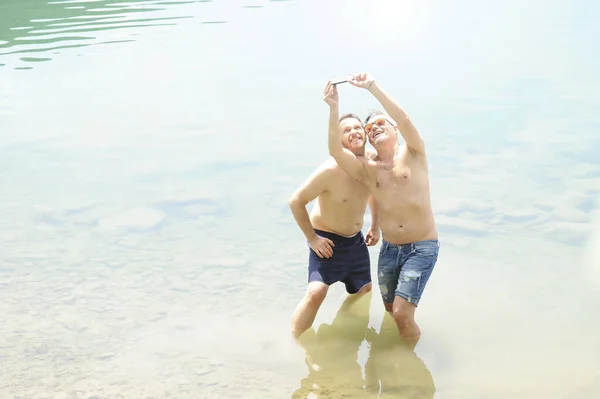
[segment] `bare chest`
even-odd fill
[[[405,190],[413,186],[416,178],[418,178],[418,171],[403,162],[398,162],[394,165],[389,167],[380,164],[376,171],[376,178],[375,185],[377,189],[384,190],[396,189]]]
[[[346,175],[342,175],[332,183],[328,191],[329,200],[341,204],[348,204],[354,202],[363,202],[368,197],[369,193],[368,188],[363,184],[351,177]]]

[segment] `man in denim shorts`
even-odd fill
[[[387,113],[378,111],[371,113],[365,121],[365,133],[378,154],[373,158],[354,154],[341,146],[339,134],[329,134],[329,151],[341,168],[368,187],[379,208],[379,225],[382,235],[382,243],[378,263],[378,283],[386,309],[392,314],[402,337],[417,340],[421,333],[414,319],[414,314],[437,261],[439,247],[438,234],[431,206],[427,156],[424,143],[417,130],[406,113],[377,83],[370,74],[361,73],[348,80],[351,85],[366,89],[380,102]],[[399,144],[398,131],[402,136],[405,145]]]

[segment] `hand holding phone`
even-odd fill
[[[348,77],[346,77],[342,78],[332,79],[331,82],[332,85],[335,85],[348,82]]]

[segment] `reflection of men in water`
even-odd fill
[[[378,261],[378,272],[379,286],[386,309],[392,313],[402,337],[418,339],[420,330],[414,319],[414,313],[437,260],[439,247],[438,236],[430,201],[427,154],[423,140],[407,115],[395,101],[387,95],[370,74],[362,73],[349,80],[352,85],[367,89],[382,105],[388,114],[377,112],[370,115],[364,123],[369,142],[376,148],[377,156],[371,159],[347,150],[340,145],[340,130],[334,125],[330,125],[329,138],[329,151],[343,170],[363,183],[368,187],[380,210],[380,225],[383,238]],[[328,83],[325,90],[325,96],[337,97],[336,86]],[[405,145],[399,146],[398,130],[402,136]]]
[[[306,363],[308,367],[308,376],[301,381],[301,387],[292,394],[292,399],[319,398],[350,398],[363,399],[366,395],[364,388],[365,383],[361,366],[358,362],[358,351],[368,329],[371,292],[356,300],[350,297],[346,300],[337,313],[331,325],[323,324],[319,326],[318,332],[311,328],[297,340],[306,352]]]
[[[366,187],[341,169],[331,157],[321,165],[296,191],[290,199],[289,204],[295,220],[307,239],[309,247],[309,257],[308,286],[305,296],[297,306],[292,322],[292,332],[296,338],[311,326],[331,284],[339,281],[345,283],[347,293],[361,295],[371,290],[370,259],[367,246],[375,245],[379,240],[379,231],[376,207]],[[329,124],[334,125],[342,134],[337,136],[341,146],[351,153],[360,156],[365,156],[366,137],[360,119],[351,113],[338,118],[337,103],[337,96],[329,96],[325,98],[331,109]],[[372,217],[371,225],[365,240],[361,231],[367,203],[370,205]],[[316,198],[317,200],[310,217],[305,206]]]
[[[404,340],[398,335],[398,331],[393,318],[385,313],[379,334],[371,328],[366,334],[366,338],[370,345],[369,357],[365,365],[366,390],[373,396],[365,396],[371,397],[395,399],[399,398],[408,399],[426,399],[434,397],[435,389],[433,378],[423,361],[413,351],[414,345]]]

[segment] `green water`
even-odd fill
[[[600,177],[599,57],[595,48],[600,8],[590,1],[476,2],[358,1],[75,1],[0,1],[0,282],[0,397],[5,398],[463,398],[597,398],[600,394],[600,222],[597,211]],[[328,156],[326,144],[328,109],[320,97],[327,78],[368,70],[407,109],[428,144],[433,204],[442,243],[439,260],[416,315],[424,335],[413,352],[395,340],[377,290],[354,310],[342,309],[344,287],[333,285],[303,349],[289,338],[291,314],[305,291],[308,248],[286,204],[291,192]],[[340,86],[341,111],[363,114],[379,105],[362,90]],[[369,250],[375,272],[379,245]]]

